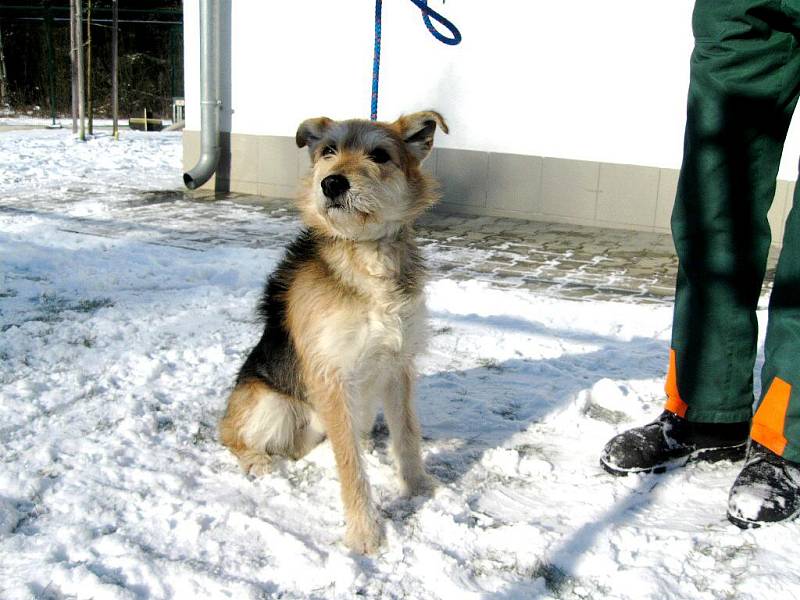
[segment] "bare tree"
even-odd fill
[[[86,87],[87,103],[88,125],[88,134],[93,136],[93,106],[92,83],[92,16],[93,0],[87,0],[87,30],[86,53]]]
[[[0,107],[4,107],[9,105],[8,90],[8,85],[5,60],[3,48],[2,35],[2,27],[0,27]],[[0,19],[0,25],[3,23]]]
[[[56,117],[57,111],[56,104],[55,61],[55,54],[53,44],[53,23],[52,8],[50,0],[43,0],[42,5],[45,11],[44,19],[45,33],[45,38],[47,57],[48,85],[48,90],[51,121],[51,128],[61,127],[61,125],[56,123]]]
[[[112,105],[113,135],[114,139],[118,139],[119,135],[118,128],[118,0],[112,0]]]
[[[76,134],[78,131],[77,121],[78,117],[78,58],[76,24],[76,4],[75,0],[70,0],[70,51],[71,73],[71,91],[72,125],[72,133]]]
[[[85,70],[84,57],[82,5],[82,0],[74,0],[76,8],[76,39],[78,75],[78,104],[79,126],[79,139],[84,142],[86,138],[85,125]]]

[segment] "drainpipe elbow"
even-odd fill
[[[183,180],[186,187],[191,190],[197,189],[207,182],[216,171],[218,165],[220,154],[219,146],[211,149],[203,151],[197,164],[183,175]]]

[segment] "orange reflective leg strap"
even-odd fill
[[[674,349],[670,349],[669,365],[665,388],[667,399],[665,406],[666,410],[675,414],[680,417],[685,418],[688,406],[681,398],[678,388],[677,381],[676,356]]]
[[[751,433],[751,439],[769,449],[777,455],[782,456],[787,444],[787,440],[784,433],[785,422],[792,386],[781,378],[775,377],[755,414],[753,418]]]

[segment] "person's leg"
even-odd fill
[[[800,462],[800,186],[796,187],[793,206],[786,224],[782,250],[779,260],[769,307],[769,316],[765,346],[765,362],[762,372],[762,398],[754,418],[751,436],[753,440],[768,448],[777,454],[795,462]]]
[[[761,289],[771,238],[767,215],[774,196],[778,166],[795,101],[791,85],[797,69],[797,51],[795,37],[777,27],[781,21],[780,2],[751,1],[739,3],[698,0],[694,16],[696,46],[692,56],[684,157],[672,220],[673,237],[679,259],[669,372],[667,380],[667,410],[692,422],[729,423],[748,421],[753,413],[753,375],[757,338],[756,308]],[[744,14],[728,14],[735,9]]]
[[[765,362],[762,372],[762,387],[761,400],[753,418],[751,437],[752,442],[747,461],[731,489],[728,511],[729,520],[742,527],[749,527],[792,519],[800,514],[800,186],[797,185],[792,208],[785,229],[783,244],[770,300],[769,319],[765,344]]]
[[[614,474],[659,469],[672,463],[683,464],[692,457],[712,459],[743,455],[753,403],[752,385],[757,335],[756,309],[771,239],[767,216],[774,194],[778,165],[795,100],[792,87],[799,57],[794,37],[782,25],[785,18],[778,0],[750,0],[735,3],[697,0],[692,20],[696,43],[692,54],[683,162],[672,222],[673,232],[679,263],[665,412],[655,423],[619,435],[606,446],[600,463]]]

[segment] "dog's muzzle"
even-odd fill
[[[341,196],[350,189],[350,185],[348,179],[342,175],[330,175],[321,180],[321,187],[324,194],[328,200],[326,204],[327,208],[342,208],[344,205]]]

